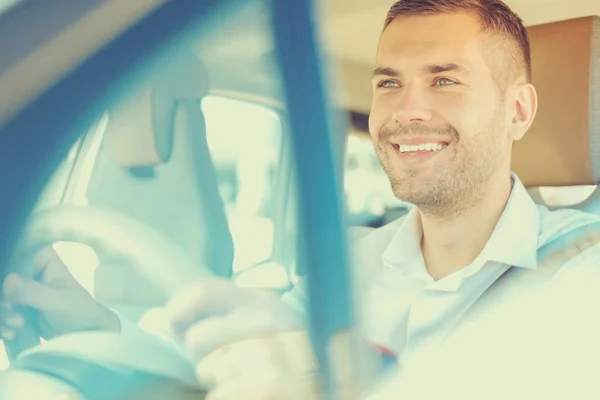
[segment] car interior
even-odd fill
[[[105,107],[94,111],[71,142],[40,196],[20,239],[22,251],[52,244],[73,275],[95,298],[150,333],[160,336],[166,333],[158,310],[172,294],[190,282],[214,275],[233,279],[241,286],[266,288],[284,294],[304,275],[299,227],[302,217],[298,209],[297,173],[293,156],[284,85],[269,24],[268,2],[253,0],[214,14],[199,28],[169,42],[170,51],[139,71],[131,84],[103,103]],[[552,208],[576,208],[600,214],[598,138],[600,127],[600,5],[596,0],[507,0],[527,25],[532,45],[533,79],[540,101],[537,119],[525,138],[514,146],[513,167],[536,201]],[[331,139],[343,156],[338,165],[343,177],[348,226],[379,227],[405,214],[412,206],[395,198],[371,145],[367,125],[371,94],[371,71],[383,19],[392,0],[329,0],[319,3],[319,26],[325,58],[331,64],[328,85],[336,115],[343,115],[345,131]],[[0,28],[8,32],[14,24],[35,24],[42,12],[49,16],[45,34],[33,35],[11,56],[17,61],[0,69],[0,85],[11,98],[4,112],[0,114],[0,124],[69,73],[106,44],[160,9],[164,1],[130,2],[86,1],[73,8],[73,1],[62,0],[52,9],[23,0],[0,12]],[[183,382],[188,396],[196,396],[192,372],[165,348],[155,349],[157,356],[143,358],[141,350],[122,350],[129,343],[119,343],[122,352],[143,359],[134,365],[149,374],[138,378],[138,383],[153,380],[158,373]],[[30,393],[32,381],[41,382],[48,392],[72,391],[64,386],[64,374],[52,375],[52,367],[68,361],[57,359],[30,370],[0,372],[0,393]],[[112,363],[101,355],[117,341],[90,335],[88,348],[67,335],[24,351],[34,359],[44,348],[56,356],[65,355],[72,346],[84,362]],[[40,78],[28,86],[5,86],[22,71],[31,72],[31,61],[62,58],[65,62],[48,65],[55,73],[36,73]],[[69,384],[114,379],[114,370],[91,369],[79,381],[75,377]],[[75,37],[87,51],[67,56],[66,44]],[[8,369],[12,360],[0,353],[0,370]],[[81,31],[92,20],[107,26]]]

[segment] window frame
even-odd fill
[[[273,191],[273,247],[269,257],[243,269],[234,275],[233,279],[244,273],[267,263],[274,262],[283,266],[291,284],[293,269],[292,261],[295,257],[295,246],[290,246],[290,242],[286,236],[286,226],[288,214],[294,206],[294,202],[290,200],[293,183],[294,165],[289,137],[291,133],[288,128],[285,109],[279,101],[265,96],[255,95],[229,90],[214,89],[209,91],[209,95],[240,101],[264,108],[276,115],[281,125],[281,136],[280,141],[277,173],[274,180]],[[285,291],[291,287],[280,288]]]
[[[8,196],[0,197],[0,237],[5,238],[0,244],[0,265],[9,265],[13,249],[40,194],[59,164],[75,141],[111,103],[142,78],[137,71],[144,71],[156,57],[169,54],[169,46],[196,27],[200,21],[206,21],[216,5],[234,7],[239,1],[206,0],[170,0],[162,5],[118,35],[105,40],[99,50],[54,81],[39,94],[25,99],[22,108],[0,127],[0,157],[6,165],[21,167],[0,169],[0,181]],[[327,103],[313,22],[313,4],[309,1],[278,0],[271,3],[273,7],[272,19],[278,59],[285,87],[292,151],[297,167],[300,219],[299,234],[306,240],[303,249],[307,256],[310,331],[317,357],[321,364],[328,393],[333,396],[333,376],[329,368],[327,350],[330,340],[341,330],[350,329],[352,323],[348,264],[343,223],[342,202],[337,196],[342,190],[338,151],[334,144],[334,128]],[[201,28],[206,30],[212,24],[208,23]]]

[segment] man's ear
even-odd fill
[[[534,86],[528,82],[517,86],[515,91],[514,102],[514,113],[511,122],[511,129],[510,131],[511,139],[515,141],[522,139],[525,134],[532,124],[535,118],[537,112],[538,102],[537,94]]]

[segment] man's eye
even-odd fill
[[[381,81],[378,85],[378,87],[383,88],[391,88],[398,87],[398,85],[395,81],[389,80],[383,80],[385,81]]]
[[[446,78],[440,78],[434,81],[434,86],[448,86],[456,84],[456,82],[450,79]]]

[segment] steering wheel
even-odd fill
[[[185,400],[203,399],[209,389],[200,385],[196,379],[194,365],[182,354],[160,339],[145,335],[124,336],[113,332],[97,332],[68,333],[50,341],[44,346],[30,349],[23,353],[7,373],[0,375],[0,398],[32,398],[31,386],[45,388],[55,395],[62,394],[66,395],[74,390],[88,400],[100,400],[109,399],[148,400],[173,398]]]
[[[190,282],[212,276],[211,271],[205,266],[196,263],[176,244],[167,237],[143,224],[131,217],[107,208],[92,206],[62,205],[34,213],[26,227],[11,265],[25,266],[31,270],[18,270],[27,276],[33,276],[31,257],[41,248],[60,241],[69,241],[85,244],[91,247],[101,256],[125,262],[130,265],[142,276],[148,279],[160,292],[161,296],[167,299]],[[19,352],[40,343],[32,312],[24,310],[26,325],[14,341],[3,341],[10,359],[14,359]]]

